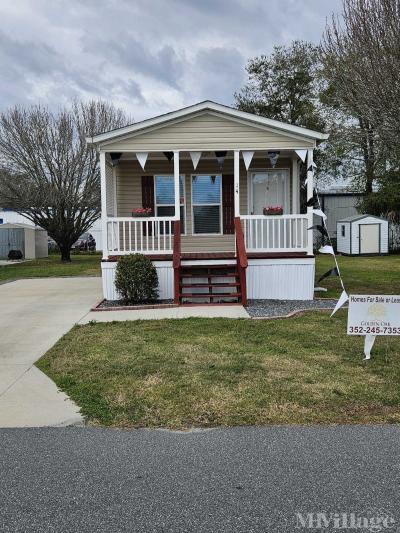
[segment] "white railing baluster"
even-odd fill
[[[122,221],[123,235],[123,250],[125,253],[126,249],[126,225],[125,220],[123,223]]]
[[[251,215],[241,215],[241,220],[244,228],[245,246],[248,251],[283,252],[296,251],[307,252],[307,240],[309,236],[306,229],[307,220],[307,215],[303,214],[275,216]]]

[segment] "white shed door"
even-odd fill
[[[379,239],[380,233],[379,224],[360,224],[360,254],[369,254],[380,253],[380,246]]]

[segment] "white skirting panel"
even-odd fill
[[[297,258],[295,259],[249,259],[247,271],[247,295],[248,299],[266,299],[289,300],[312,300],[314,294],[315,258]]]
[[[157,271],[159,284],[159,299],[173,299],[174,295],[173,270],[172,262],[170,261],[156,261],[152,263],[155,265]],[[103,295],[106,300],[118,300],[120,297],[115,288],[115,273],[117,262],[101,262],[102,273]]]

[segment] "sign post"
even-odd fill
[[[365,336],[365,340],[364,349],[365,359],[370,359],[370,353],[374,343],[376,336],[387,336],[400,335],[400,295],[349,295],[349,306],[347,330],[347,335],[361,335]]]

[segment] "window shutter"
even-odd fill
[[[152,216],[155,216],[154,188],[154,180],[153,176],[142,176],[141,181],[142,179],[142,208],[152,208]],[[147,226],[149,226],[149,235],[153,234],[151,230],[151,225],[146,222],[143,222],[143,235],[147,235]]]
[[[222,198],[223,220],[223,234],[234,234],[234,179],[233,175],[222,175]]]

